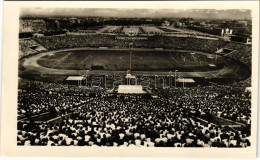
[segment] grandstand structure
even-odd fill
[[[225,78],[223,76],[231,74],[231,78],[238,78],[238,80],[245,78],[250,74],[250,70],[251,52],[250,45],[244,44],[238,44],[221,40],[214,40],[201,38],[187,37],[171,37],[160,35],[148,36],[147,39],[118,39],[116,35],[101,35],[67,36],[59,36],[34,38],[35,41],[49,50],[58,50],[62,49],[67,51],[60,53],[53,52],[41,53],[43,51],[36,51],[31,53],[40,53],[33,57],[25,61],[24,65],[28,64],[33,65],[36,63],[40,65],[38,69],[45,70],[44,75],[47,72],[58,72],[58,68],[64,74],[82,74],[86,68],[93,68],[91,72],[93,73],[97,70],[101,70],[112,73],[120,71],[125,71],[129,69],[133,71],[152,71],[148,68],[153,64],[148,62],[152,60],[155,64],[153,71],[151,75],[160,70],[165,73],[179,68],[184,72],[183,76],[212,78]],[[222,53],[218,53],[219,48],[228,48],[226,47],[235,49],[231,53],[222,55]],[[74,52],[78,48],[86,48],[86,52],[94,52],[89,54],[80,53],[82,54],[69,53],[70,50]],[[157,52],[161,52],[162,57],[158,57],[157,61],[151,59],[152,57]],[[152,52],[145,59],[138,54],[142,52]],[[122,51],[130,47],[131,47],[124,55],[118,56],[122,53],[119,51],[122,47]],[[105,59],[98,60],[94,58],[101,54],[103,54]],[[110,56],[104,54],[104,50],[108,52],[115,52]],[[176,52],[181,52],[181,49],[187,53],[179,53],[173,54]],[[111,61],[101,62],[103,61],[110,57]],[[235,72],[242,72],[243,69],[244,74],[240,74]],[[205,68],[209,72],[202,72]],[[241,55],[236,57],[230,54]],[[241,64],[240,62],[239,57],[242,56]],[[75,60],[69,63],[70,59],[74,59]],[[94,48],[98,51],[90,51]],[[230,65],[228,61],[233,61]],[[32,60],[37,62],[28,62]],[[103,52],[101,53],[93,53],[95,52]],[[197,71],[198,72],[191,72],[189,71]],[[189,51],[196,51],[196,53]],[[111,56],[117,56],[115,57],[111,58]],[[50,60],[54,62],[49,63]],[[33,67],[27,66],[31,69]],[[49,43],[51,39],[52,43]],[[86,62],[91,61],[91,63]]]

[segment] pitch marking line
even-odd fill
[[[78,55],[74,56],[74,57],[70,59],[70,61],[74,60],[77,56]]]
[[[174,62],[178,64],[181,65],[173,56],[170,52],[169,54],[170,56],[173,61],[176,61]]]
[[[92,53],[88,55],[80,64],[81,64],[90,57],[93,53]]]
[[[67,57],[71,55],[71,53],[66,54],[58,63],[56,63],[52,68],[52,69],[57,66],[66,60],[68,58],[65,57]],[[64,58],[67,58],[65,59],[64,61]]]

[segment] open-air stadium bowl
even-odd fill
[[[30,57],[20,61],[19,70],[19,75],[22,77],[34,77],[34,79],[39,79],[45,75],[52,75],[51,78],[57,78],[72,75],[84,75],[88,69],[89,70],[88,75],[125,75],[127,70],[131,70],[131,73],[137,76],[145,76],[168,75],[170,71],[173,73],[178,69],[178,75],[184,77],[209,79],[232,79],[238,81],[246,78],[250,75],[250,71],[246,66],[239,62],[224,56],[197,51],[181,50],[151,49],[119,49],[97,48],[75,48],[71,49],[66,49],[41,53]]]

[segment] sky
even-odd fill
[[[99,17],[103,17],[136,18],[143,18],[141,17],[148,18],[177,17],[177,18],[181,17],[202,18],[228,19],[251,19],[251,10],[241,10],[237,9],[227,10],[203,9],[122,9],[102,8],[98,9],[92,8],[22,8],[21,11],[21,17],[32,16],[59,16],[73,16],[78,17],[76,16]]]

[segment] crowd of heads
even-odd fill
[[[46,51],[46,49],[32,39],[20,39],[19,42],[19,59],[22,58],[27,57],[31,55],[33,55],[40,52]]]
[[[36,41],[45,47],[51,50],[64,49],[64,48],[87,47],[108,47],[127,48],[129,47],[129,43],[133,43],[135,48],[155,48],[178,49],[182,49],[191,50],[204,51],[209,53],[213,53],[222,47],[226,46],[226,42],[219,40],[214,40],[199,38],[201,39],[189,37],[180,37],[164,36],[158,35],[152,36],[147,39],[141,39],[143,40],[138,39],[134,40],[130,39],[121,40],[117,39],[115,35],[94,34],[96,35],[88,35],[72,36],[74,35],[61,36],[43,37],[35,38]]]
[[[112,27],[108,29],[102,32],[106,33],[121,33],[123,31],[124,27],[122,26],[110,26]]]
[[[164,31],[154,26],[143,26],[139,28],[142,28],[143,33],[146,34],[159,34],[164,33]]]
[[[52,83],[21,79],[19,80],[18,103],[18,128],[17,145],[82,146],[114,146],[175,147],[246,147],[250,146],[251,106],[251,96],[250,92],[245,92],[245,87],[250,87],[251,79],[227,85],[202,86],[190,87],[185,89],[181,88],[173,89],[151,89],[155,97],[145,98],[135,95],[127,95],[113,94],[102,88],[94,89],[59,83]],[[20,56],[38,53],[29,47],[33,45],[41,45],[49,50],[55,50],[67,48],[84,47],[112,47],[127,48],[132,41],[135,47],[140,48],[163,48],[180,49],[202,51],[213,54],[216,50],[226,46],[235,51],[227,55],[248,65],[251,65],[251,46],[206,39],[201,39],[184,37],[152,36],[145,40],[117,40],[115,36],[98,34],[96,35],[72,36],[71,35],[59,36],[41,37],[28,40],[20,40],[19,43],[21,53]],[[39,115],[52,113],[54,110],[57,114],[50,118],[61,117],[60,119],[48,124],[46,121],[34,121],[32,117],[36,117]],[[210,121],[209,117],[219,117],[241,125],[238,129],[228,125],[223,125]]]
[[[232,58],[245,64],[250,68],[251,68],[252,58],[252,47],[251,45],[238,43],[232,42],[234,43],[228,43],[225,47],[225,48],[232,49],[234,50],[231,53],[227,54],[227,56]]]
[[[54,107],[57,112],[57,116],[68,116],[52,123],[40,122],[33,122],[29,117],[28,121],[22,119],[18,123],[18,134],[17,141],[18,145],[47,145],[54,146],[58,145],[73,146],[119,146],[170,147],[245,147],[250,146],[249,138],[250,134],[251,114],[250,93],[245,93],[244,88],[248,83],[242,83],[225,86],[219,85],[215,86],[191,87],[187,89],[180,88],[176,89],[156,89],[152,90],[153,94],[158,98],[144,98],[138,95],[124,95],[110,94],[104,89],[98,89],[94,91],[92,89],[82,88],[72,85],[63,84],[21,80],[19,87],[21,93],[18,97],[18,119],[24,118],[50,111],[50,107]],[[242,128],[234,128],[227,125],[223,126],[219,124],[212,123],[208,120],[206,115],[218,116],[227,119],[243,124]],[[208,121],[205,125],[201,119]]]

